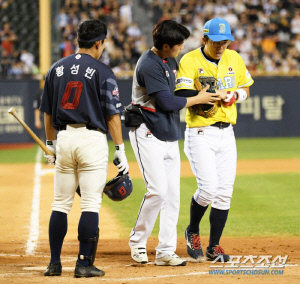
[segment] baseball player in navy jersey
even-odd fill
[[[103,276],[104,272],[93,265],[96,254],[99,235],[98,222],[98,213],[101,205],[103,189],[106,182],[108,163],[108,147],[106,135],[109,131],[116,147],[115,158],[119,159],[119,171],[128,172],[128,164],[125,154],[121,131],[120,108],[119,94],[115,76],[109,67],[98,61],[105,46],[107,31],[106,25],[96,20],[88,20],[80,23],[77,30],[79,49],[77,53],[64,58],[53,64],[46,76],[40,109],[45,113],[45,126],[47,141],[47,147],[55,154],[56,158],[50,155],[45,156],[50,163],[55,163],[54,190],[54,198],[49,225],[49,239],[51,254],[50,264],[44,274],[46,276],[61,276],[62,268],[60,258],[61,250],[64,238],[67,232],[67,216],[72,206],[76,189],[79,183],[81,191],[81,215],[78,227],[78,239],[80,244],[78,257],[74,273],[74,277],[88,277]]]
[[[203,30],[203,41],[204,45],[184,55],[179,65],[176,88],[176,95],[183,96],[192,96],[198,93],[194,86],[194,79],[210,76],[216,78],[221,100],[217,102],[218,110],[212,117],[206,117],[195,114],[192,108],[187,109],[186,119],[187,127],[185,133],[185,141],[184,150],[190,162],[193,172],[196,177],[198,187],[191,200],[190,213],[190,222],[185,232],[188,254],[196,259],[204,257],[199,236],[199,224],[209,204],[211,204],[210,217],[210,238],[206,253],[207,260],[229,261],[229,257],[220,245],[220,239],[225,226],[230,206],[236,172],[237,154],[235,138],[233,128],[237,118],[236,103],[242,103],[250,96],[250,87],[254,82],[245,65],[244,61],[236,51],[227,49],[230,42],[234,41],[229,24],[226,20],[215,18],[205,23]]]
[[[153,31],[154,46],[143,54],[138,61],[133,78],[132,103],[140,108],[144,122],[139,127],[131,128],[129,135],[134,152],[144,179],[147,191],[142,202],[135,225],[131,232],[129,243],[132,259],[139,263],[148,263],[146,245],[158,215],[160,212],[160,220],[159,243],[156,249],[155,265],[183,266],[187,262],[176,255],[177,237],[177,226],[180,203],[180,157],[178,143],[180,136],[179,109],[199,103],[207,103],[212,104],[219,99],[217,94],[206,93],[208,87],[201,91],[197,96],[190,98],[175,97],[174,93],[177,65],[175,59],[183,48],[184,41],[190,34],[186,28],[172,20],[165,20],[156,25]]]

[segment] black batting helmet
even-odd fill
[[[103,191],[111,200],[116,201],[121,201],[125,199],[132,193],[133,189],[133,185],[130,177],[129,174],[118,174],[117,176],[108,182],[106,184]]]

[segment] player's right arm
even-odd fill
[[[121,128],[121,124],[120,115],[118,114],[114,114],[116,115],[107,116],[106,119],[108,130],[110,134],[115,145],[118,145],[123,144],[122,132]]]
[[[152,94],[159,106],[165,111],[178,110],[192,106],[196,104],[209,104],[213,105],[215,101],[221,100],[220,99],[216,93],[212,93],[206,92],[208,90],[209,86],[209,85],[199,92],[198,91],[196,96],[184,98],[179,96],[174,96],[168,91],[157,92]]]

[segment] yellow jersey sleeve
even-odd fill
[[[234,90],[245,87],[250,87],[254,82],[254,81],[251,76],[245,65],[245,64],[242,58],[239,54],[237,54],[238,60],[238,67],[240,71],[237,82],[236,87]]]
[[[197,74],[197,68],[196,63],[191,53],[187,53],[187,54],[183,56],[179,64],[179,69],[177,73],[176,85],[175,86],[175,91],[182,89],[187,89],[196,90],[194,86],[194,79],[198,77]]]

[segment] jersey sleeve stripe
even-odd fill
[[[189,86],[183,85],[179,85],[181,86],[176,86],[175,91],[177,90],[184,89],[188,89],[195,90],[195,88]]]
[[[113,78],[109,78],[108,80],[107,78],[107,82],[113,84],[113,85],[117,85],[116,79],[115,81]]]
[[[251,77],[251,80],[247,82],[247,83],[243,85],[239,85],[238,88],[250,86],[254,83],[254,81]]]

